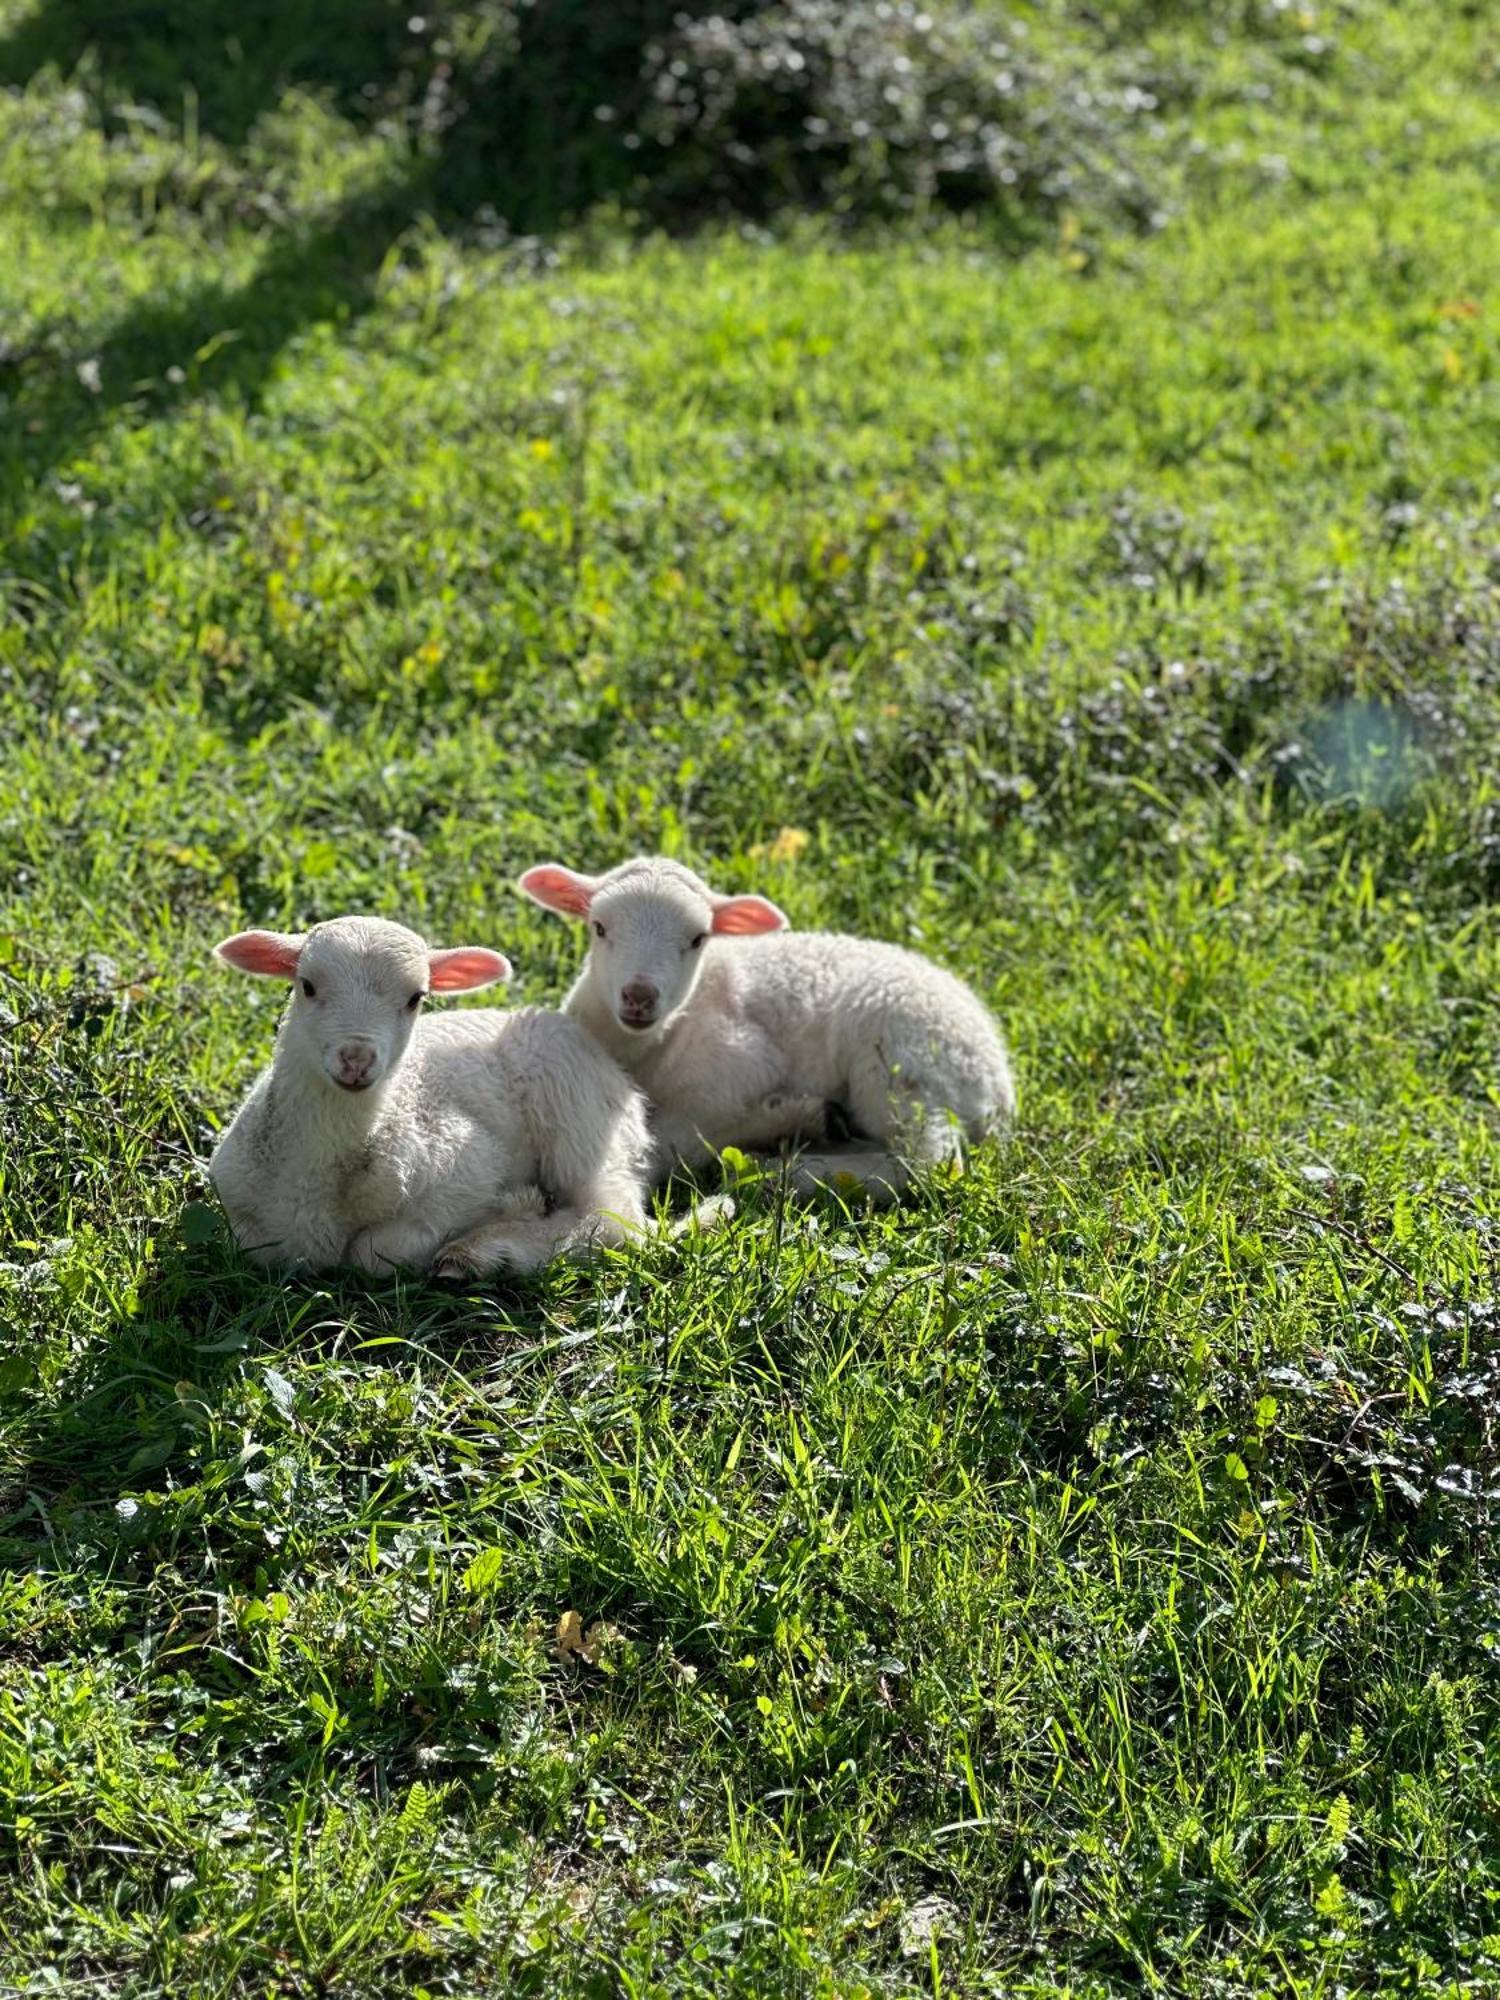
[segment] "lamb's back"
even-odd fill
[[[754,939],[716,940],[716,951],[724,955],[747,1016],[775,1034],[815,1032],[821,1024],[833,1036],[889,1031],[895,1025],[929,1026],[947,1034],[989,1036],[995,1033],[993,1018],[976,993],[952,972],[925,956],[889,942],[831,933],[786,931]]]

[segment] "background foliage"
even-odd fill
[[[1320,5],[745,8],[203,5],[173,11],[44,0],[0,12],[0,1201],[0,1985],[68,1994],[1488,1992],[1498,1980],[1496,894],[1500,880],[1495,21],[1479,6]],[[515,954],[520,1000],[560,995],[578,942],[508,888],[528,860],[598,863],[663,847],[818,924],[865,929],[937,952],[991,996],[1015,1041],[1025,1112],[1015,1144],[889,1218],[786,1205],[768,1174],[727,1236],[465,1297],[413,1283],[269,1287],[230,1254],[195,1167],[270,1043],[275,998],[209,966],[225,930],[371,907]]]

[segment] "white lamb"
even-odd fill
[[[841,935],[788,932],[784,915],[760,895],[717,895],[691,870],[663,858],[638,858],[594,878],[552,863],[532,868],[520,878],[520,889],[545,908],[589,921],[589,956],[564,1005],[653,1101],[654,1175],[702,1162],[727,1145],[750,1149],[832,1138],[830,1107],[843,1110],[855,1134],[878,1147],[802,1156],[794,1175],[799,1186],[854,1181],[882,1200],[903,1187],[912,1167],[959,1161],[964,1143],[1002,1130],[1014,1113],[1014,1088],[1005,1046],[991,1014],[967,985],[935,963],[895,945]]]
[[[476,989],[510,976],[501,954],[476,947],[432,951],[416,933],[390,921],[350,915],[317,925],[302,936],[250,930],[219,944],[216,956],[244,971],[293,983],[273,1056],[216,1148],[210,1170],[239,1242],[257,1263],[308,1270],[347,1263],[378,1271],[412,1265],[459,1277],[503,1266],[532,1270],[555,1255],[620,1241],[645,1222],[642,1170],[649,1148],[643,1100],[579,1025],[552,1011],[475,1009],[421,1020],[427,996]]]

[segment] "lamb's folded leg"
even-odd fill
[[[911,1169],[901,1160],[877,1146],[822,1153],[800,1153],[789,1164],[789,1182],[795,1192],[804,1196],[822,1188],[831,1188],[836,1192],[859,1193],[873,1205],[884,1205],[898,1198],[911,1181]]]
[[[961,1134],[951,1114],[922,1106],[915,1116],[909,1116],[898,1139],[900,1154],[887,1149],[889,1142],[822,1153],[803,1153],[791,1165],[791,1185],[803,1195],[821,1186],[860,1194],[877,1207],[896,1199],[911,1183],[914,1173],[925,1167],[962,1166]]]
[[[695,1231],[707,1235],[727,1225],[737,1211],[732,1197],[722,1194],[699,1200],[687,1214],[663,1225],[639,1215],[639,1209],[624,1214],[598,1206],[585,1210],[570,1205],[546,1213],[539,1195],[534,1213],[509,1213],[492,1219],[443,1246],[432,1263],[435,1276],[464,1280],[501,1269],[536,1270],[559,1256],[586,1258],[602,1247],[615,1247],[632,1237],[646,1235],[678,1241]]]
[[[538,1269],[559,1256],[586,1258],[602,1247],[617,1245],[648,1228],[637,1183],[629,1176],[616,1181],[603,1174],[593,1186],[580,1192],[584,1200],[559,1206],[549,1211],[539,1188],[508,1198],[493,1217],[442,1246],[433,1260],[433,1273],[444,1278],[474,1277],[502,1268],[526,1271]]]
[[[480,1276],[499,1269],[536,1270],[564,1252],[581,1247],[579,1226],[583,1220],[574,1210],[559,1210],[542,1217],[487,1223],[444,1245],[433,1262],[432,1269],[437,1277],[456,1279]]]
[[[378,1274],[386,1274],[397,1267],[424,1267],[434,1252],[436,1236],[430,1223],[419,1223],[399,1217],[357,1231],[346,1246],[341,1262]]]

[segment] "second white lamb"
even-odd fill
[[[865,1146],[802,1154],[793,1173],[798,1185],[857,1182],[880,1200],[903,1188],[913,1167],[960,1161],[964,1144],[1003,1131],[1014,1115],[1015,1094],[1006,1047],[994,1019],[972,989],[945,968],[896,945],[847,935],[789,932],[782,912],[760,895],[717,895],[693,871],[664,858],[638,858],[594,877],[551,863],[529,869],[518,884],[536,903],[589,925],[589,957],[564,1006],[648,1095],[653,1107],[654,1176],[703,1162],[726,1146],[751,1149],[837,1138],[829,1115],[836,1107]]]

